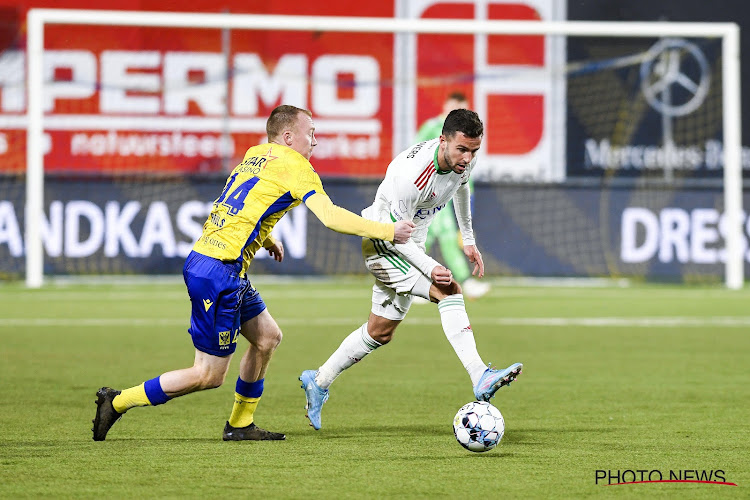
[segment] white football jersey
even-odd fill
[[[364,217],[381,222],[394,222],[400,220],[412,220],[416,226],[412,234],[410,242],[404,245],[395,245],[396,249],[424,271],[431,268],[438,263],[424,254],[426,237],[430,223],[439,211],[446,209],[446,204],[455,197],[454,202],[459,227],[465,245],[474,245],[474,240],[469,203],[470,199],[469,176],[477,161],[476,156],[461,175],[454,172],[439,172],[437,159],[439,138],[415,144],[395,157],[386,170],[386,174],[378,189],[373,204],[361,212]],[[424,255],[414,254],[417,249]]]

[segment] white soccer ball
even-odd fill
[[[482,401],[473,401],[460,408],[454,418],[453,423],[454,433],[457,440],[464,448],[474,452],[484,452],[493,449],[503,437],[505,426],[503,417],[500,411],[490,403]]]

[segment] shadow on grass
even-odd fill
[[[89,435],[87,438],[74,439],[64,438],[53,440],[46,438],[37,441],[33,440],[14,440],[0,441],[0,457],[12,455],[14,451],[19,452],[23,451],[28,452],[29,449],[59,449],[63,447],[67,449],[77,448],[83,445],[101,446],[102,447],[119,443],[137,444],[142,445],[150,443],[209,443],[216,442],[223,443],[221,436],[217,437],[155,437],[151,436],[147,437],[113,437],[101,442],[93,441]]]
[[[316,432],[309,430],[287,432],[287,442],[305,441],[312,438],[330,442],[356,440],[376,441],[381,440],[416,440],[443,439],[447,436],[453,438],[451,427],[415,424],[389,424],[327,429]],[[0,458],[9,458],[19,454],[32,452],[35,456],[53,452],[61,447],[74,448],[86,445],[98,447],[115,446],[119,443],[130,446],[135,444],[139,446],[151,444],[160,445],[164,443],[201,444],[224,443],[220,435],[198,437],[172,436],[166,437],[144,436],[134,436],[112,437],[103,442],[94,442],[90,437],[29,440],[0,440]],[[599,435],[622,431],[622,428],[604,427],[588,427],[566,428],[539,427],[507,431],[502,440],[501,446],[528,447],[553,446],[557,442],[569,440],[572,434]],[[504,457],[513,456],[513,452],[501,452]]]
[[[384,425],[341,428],[331,429],[324,429],[315,433],[324,439],[350,439],[354,438],[359,439],[370,436],[377,437],[396,437],[403,440],[405,436],[413,436],[438,435],[446,432],[446,428],[441,426],[434,426],[414,424],[382,424]]]

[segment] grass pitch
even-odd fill
[[[333,281],[276,281],[268,277],[255,283],[284,332],[284,339],[272,361],[255,421],[262,427],[287,433],[286,442],[224,443],[220,435],[231,408],[239,355],[247,347],[243,338],[223,387],[179,398],[157,408],[135,408],[113,427],[106,442],[92,442],[90,429],[96,390],[104,384],[124,389],[166,371],[191,365],[194,351],[188,335],[189,302],[182,283],[52,286],[35,292],[14,284],[0,287],[0,497],[59,497],[350,498],[442,498],[479,497],[584,498],[589,497],[748,498],[750,471],[748,417],[750,399],[750,291],[731,292],[719,288],[651,286],[586,288],[495,286],[489,296],[466,304],[483,360],[502,367],[519,360],[525,364],[523,376],[492,399],[506,418],[506,434],[496,450],[473,455],[455,443],[451,423],[457,409],[473,398],[470,381],[443,334],[435,305],[415,305],[391,342],[337,379],[323,413],[323,430],[308,428],[298,376],[303,369],[317,368],[348,333],[365,321],[369,310],[369,280],[361,279]],[[609,485],[595,478],[598,470],[612,473],[646,470],[652,480],[678,473],[691,480],[721,470],[723,480],[739,486],[701,483],[658,483]]]

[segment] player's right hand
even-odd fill
[[[284,257],[284,248],[282,242],[277,240],[272,247],[266,248],[270,256],[274,258],[278,262],[282,262]]]
[[[453,279],[452,274],[450,270],[442,266],[437,266],[432,269],[431,275],[432,282],[438,285],[450,285]]]
[[[415,224],[411,221],[397,221],[394,225],[394,243],[401,244],[405,243],[408,241],[415,226]]]

